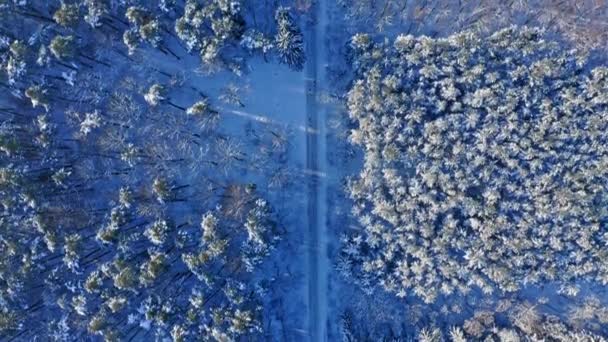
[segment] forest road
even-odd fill
[[[310,341],[321,341],[318,335],[319,327],[319,322],[318,315],[319,309],[318,294],[319,290],[318,285],[318,259],[317,255],[318,237],[317,225],[318,219],[318,180],[316,174],[318,170],[318,133],[318,122],[316,96],[316,54],[315,43],[316,29],[312,24],[308,23],[306,27],[305,37],[308,37],[306,46],[307,60],[305,68],[306,80],[306,122],[310,132],[306,136],[306,167],[311,173],[308,179],[307,199],[308,243],[309,248],[308,255],[308,317]]]
[[[306,119],[310,134],[306,134],[306,169],[312,172],[308,179],[307,200],[307,213],[309,236],[308,285],[308,317],[310,342],[322,342],[327,340],[326,328],[327,286],[327,268],[325,240],[325,210],[326,201],[324,180],[325,156],[324,135],[325,131],[322,107],[318,102],[318,83],[325,76],[318,74],[322,69],[322,62],[324,55],[319,56],[319,52],[323,52],[323,31],[325,27],[324,18],[324,0],[318,0],[315,5],[309,21],[305,24],[306,51],[307,59],[305,67],[306,107]]]

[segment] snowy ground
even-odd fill
[[[303,187],[298,185],[298,179],[304,179],[307,175],[305,147],[308,136],[315,135],[314,128],[309,126],[305,119],[306,97],[303,74],[291,71],[286,67],[259,61],[251,66],[251,71],[245,77],[250,85],[251,93],[245,98],[245,108],[225,108],[223,112],[232,114],[241,121],[252,121],[289,131],[290,136],[291,152],[288,163],[295,185],[293,189],[277,189],[275,203],[287,207],[282,210],[291,217],[284,218],[290,234],[282,241],[286,244],[277,255],[278,263],[286,264],[291,280],[286,286],[284,297],[279,303],[284,308],[272,307],[268,312],[277,316],[277,326],[266,329],[268,339],[273,341],[292,340],[305,340],[307,332],[301,317],[297,315],[302,313],[300,305],[305,304],[305,275],[301,274],[305,268],[305,260],[299,256],[306,254],[306,246],[300,243],[306,231],[305,221],[302,221],[300,211],[296,208],[301,208],[306,201]],[[284,325],[283,320],[291,321]],[[277,312],[280,308],[284,312]]]

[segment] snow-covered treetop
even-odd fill
[[[368,35],[356,35],[352,40],[357,78],[348,94],[349,113],[356,125],[349,138],[365,151],[364,166],[359,176],[350,181],[348,187],[355,204],[353,211],[365,229],[362,237],[353,236],[343,249],[356,268],[387,290],[403,296],[412,293],[431,303],[441,294],[466,293],[473,285],[488,293],[496,290],[515,291],[526,283],[582,279],[608,284],[608,269],[605,265],[603,247],[608,241],[608,213],[601,208],[608,202],[608,142],[604,133],[608,126],[608,78],[605,66],[588,69],[581,54],[561,49],[555,42],[544,38],[542,29],[510,27],[484,38],[467,31],[442,39],[401,35],[392,42],[375,43]]]

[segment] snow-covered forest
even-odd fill
[[[608,107],[608,5],[599,0],[446,1],[334,0],[0,0],[0,341],[527,341],[604,341],[608,334]]]
[[[330,14],[332,20],[327,39],[339,40],[341,30],[349,33],[337,48],[342,53],[328,55],[333,113],[328,116],[329,144],[337,147],[327,154],[334,180],[329,189],[328,212],[331,259],[335,270],[330,274],[330,295],[336,301],[330,305],[329,338],[350,341],[398,340],[443,341],[602,340],[608,336],[606,250],[608,232],[605,209],[606,177],[605,131],[608,93],[606,49],[606,3],[599,1],[429,1],[413,2],[341,0]]]
[[[370,295],[377,286],[401,298],[414,295],[427,304],[467,296],[475,287],[485,296],[514,293],[526,286],[555,283],[559,294],[576,297],[581,290],[581,283],[608,286],[606,214],[606,164],[608,156],[605,137],[608,96],[608,68],[601,66],[588,68],[588,59],[574,51],[564,51],[551,41],[543,40],[541,30],[510,27],[483,39],[468,31],[442,39],[399,35],[393,42],[376,44],[365,34],[353,35],[352,42],[357,77],[348,94],[348,113],[356,123],[349,136],[350,141],[364,150],[363,168],[357,177],[349,179],[346,188],[353,202],[352,211],[363,231],[344,238],[338,268],[348,277],[353,276]]]
[[[201,338],[222,341],[244,339],[296,339],[304,324],[297,314],[304,279],[296,256],[304,250],[297,244],[303,228],[291,211],[301,205],[302,190],[295,180],[303,175],[295,152],[300,144],[294,140],[296,125],[266,117],[257,118],[250,110],[282,110],[249,98],[271,96],[253,88],[272,71],[281,83],[297,81],[305,59],[298,11],[275,4],[188,0],[180,3],[172,1],[80,2],[5,2],[0,9],[1,23],[0,40],[3,95],[1,101],[2,186],[0,335],[9,340],[87,340],[98,337],[107,340],[169,339],[183,341]],[[290,113],[262,113],[279,117]]]

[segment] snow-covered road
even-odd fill
[[[309,235],[308,304],[310,340],[314,342],[327,341],[327,291],[328,287],[327,232],[326,221],[327,203],[326,164],[326,115],[324,106],[319,101],[319,89],[324,89],[326,55],[324,42],[326,22],[326,15],[325,0],[318,0],[315,6],[311,21],[306,24],[307,62],[305,71],[306,75],[306,118],[308,126],[318,134],[307,134],[306,143],[306,167],[311,173],[308,185],[307,215],[308,219]]]

